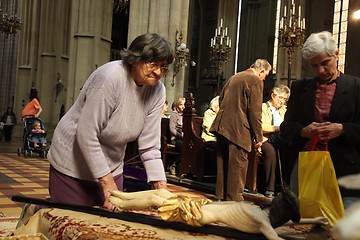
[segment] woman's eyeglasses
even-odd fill
[[[288,99],[288,97],[286,97],[279,95],[273,94],[280,100],[282,100],[286,102]]]
[[[166,75],[167,74],[169,70],[168,65],[160,65],[159,63],[153,62],[146,62],[146,65],[149,71],[157,71],[155,70],[161,69],[161,73],[164,75]]]

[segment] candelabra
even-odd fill
[[[178,73],[182,67],[187,66],[187,62],[189,58],[189,52],[190,52],[185,43],[182,43],[183,36],[182,33],[177,30],[176,29],[175,42],[175,58],[173,66],[173,77],[172,81],[171,86],[174,86],[175,77]]]
[[[220,22],[220,26],[219,26],[215,29],[215,33],[214,38],[211,38],[210,51],[210,60],[212,64],[217,70],[217,90],[219,90],[220,86],[220,74],[223,64],[229,60],[231,49],[231,40],[228,36],[227,34],[228,28],[224,28],[223,25],[223,19],[221,18]]]
[[[20,31],[21,27],[21,21],[16,15],[8,16],[8,13],[4,12],[3,11],[1,7],[1,0],[0,1],[0,26],[1,32],[5,33],[6,37],[7,37],[11,34],[16,34],[19,29]]]
[[[294,1],[295,0],[291,0],[290,9],[288,14],[287,10],[287,6],[284,6],[283,16],[280,22],[279,37],[279,46],[287,50],[288,56],[288,76],[287,83],[290,87],[291,77],[291,68],[293,57],[295,47],[301,47],[304,42],[305,36],[305,18],[301,18],[301,5],[298,6],[298,16],[296,13],[296,7]]]

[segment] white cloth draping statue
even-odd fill
[[[182,222],[194,226],[201,226],[212,223],[220,222],[225,224],[232,228],[248,233],[262,233],[268,239],[281,239],[277,234],[274,229],[284,224],[290,220],[294,222],[299,222],[300,218],[298,201],[296,196],[291,191],[287,190],[280,192],[266,208],[262,209],[257,205],[247,202],[235,202],[231,201],[219,202],[213,202],[207,199],[202,199],[198,200],[174,194],[164,189],[159,189],[136,192],[125,192],[115,191],[111,193],[110,202],[120,210],[133,209],[145,209],[151,207],[157,207],[160,217],[168,221],[173,221]],[[316,218],[314,222],[320,222],[327,225],[326,219],[322,218]]]

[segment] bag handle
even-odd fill
[[[320,151],[318,150],[324,151],[328,151],[328,143],[322,144],[324,143],[320,143],[324,146],[324,149],[320,149],[318,146],[319,142],[319,137],[320,136],[316,135],[311,139],[310,150],[311,151]]]

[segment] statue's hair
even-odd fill
[[[312,33],[307,39],[302,48],[302,55],[304,59],[304,60],[308,61],[313,58],[319,55],[323,54],[327,54],[330,56],[334,56],[336,55],[337,47],[334,39],[331,33],[327,31],[323,31],[316,33]]]
[[[277,194],[272,201],[269,208],[269,216],[271,224],[273,228],[276,228],[284,224],[290,220],[294,222],[299,222],[300,220],[300,215],[299,204],[297,196],[288,188],[284,188],[283,191]]]

